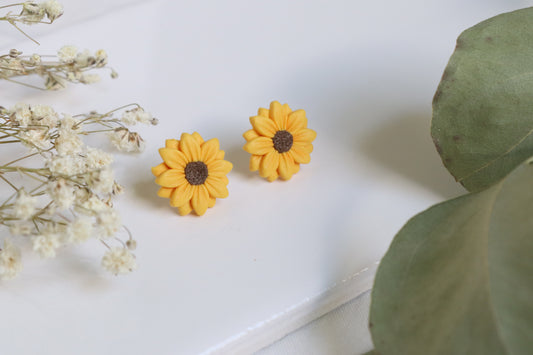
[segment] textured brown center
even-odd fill
[[[204,183],[208,176],[208,169],[205,163],[199,161],[191,162],[186,165],[185,170],[185,177],[191,185],[200,185]]]
[[[279,153],[283,153],[289,151],[291,148],[293,144],[293,137],[290,132],[283,130],[279,130],[281,131],[277,131],[273,138],[272,137],[274,147]]]

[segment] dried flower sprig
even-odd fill
[[[111,70],[111,77],[115,79],[118,75],[114,70],[106,66],[108,62],[108,57],[106,52],[101,49],[92,54],[88,50],[80,51],[74,45],[63,46],[56,55],[51,58],[43,59],[43,56],[36,54],[29,56],[23,56],[21,52],[15,49],[10,50],[8,54],[0,55],[0,78],[20,84],[40,89],[52,90],[56,90],[64,88],[67,82],[87,84],[91,84],[100,81],[100,76],[91,72],[95,69],[99,69],[106,68]],[[40,88],[29,84],[14,80],[16,78],[30,75],[37,75],[44,78],[44,88]]]
[[[23,31],[16,23],[22,23],[27,25],[31,25],[39,23],[50,24],[52,23],[63,14],[63,6],[56,0],[48,0],[40,3],[29,1],[1,6],[0,5],[0,10],[4,10],[19,9],[20,12],[16,13],[9,11],[4,15],[0,17],[0,21],[6,21],[31,40],[38,44],[39,43]]]
[[[0,108],[0,144],[23,144],[27,153],[10,161],[0,163],[0,179],[14,191],[0,206],[0,225],[7,227],[13,237],[29,240],[34,251],[44,258],[53,258],[64,246],[97,239],[108,249],[102,259],[102,267],[115,274],[122,274],[136,269],[136,260],[132,251],[137,246],[130,233],[122,224],[119,215],[113,208],[112,198],[123,191],[123,187],[115,181],[111,165],[113,158],[111,154],[84,144],[82,137],[90,134],[107,133],[117,148],[127,152],[141,151],[144,147],[144,142],[138,133],[129,131],[128,126],[140,123],[156,125],[158,121],[137,104],[127,105],[103,114],[95,112],[73,116],[66,114],[60,115],[49,106],[18,104],[10,109]],[[21,269],[21,251],[9,239],[5,239],[4,246],[0,251],[0,279],[14,278]],[[129,238],[124,242],[116,236],[123,229]],[[122,116],[114,116],[121,112]]]

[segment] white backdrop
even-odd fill
[[[41,92],[0,82],[0,105],[10,106],[19,101],[52,104],[60,112],[80,113],[96,109],[101,111],[138,101],[160,119],[160,126],[141,131],[149,144],[143,155],[119,156],[114,163],[118,178],[128,191],[116,204],[137,239],[139,270],[126,277],[113,278],[99,269],[100,249],[97,242],[74,250],[63,250],[57,260],[47,261],[27,256],[23,275],[0,286],[0,301],[4,306],[1,327],[3,352],[22,354],[49,353],[60,354],[188,354],[205,352],[246,353],[259,349],[287,333],[369,289],[375,267],[396,232],[412,216],[431,205],[463,192],[444,169],[429,137],[431,99],[460,31],[498,13],[529,5],[527,1],[353,1],[153,1],[88,2],[65,0],[65,16],[46,29],[34,26],[27,30],[42,43],[39,48],[3,23],[0,48],[5,51],[15,47],[26,52],[52,53],[66,43],[93,50],[105,48],[120,77],[116,80],[106,79],[94,86],[72,86],[64,92]],[[158,148],[168,139],[196,130],[206,138],[218,137],[235,169],[228,175],[230,195],[203,216],[179,217],[166,200],[158,198],[149,167],[159,164]],[[248,154],[242,151],[242,133],[249,128],[248,117],[274,99],[308,111],[309,126],[318,132],[311,161],[291,181],[268,183],[248,171]]]

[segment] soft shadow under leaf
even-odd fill
[[[467,354],[471,355],[510,354],[529,354],[533,348],[531,332],[533,328],[533,286],[533,220],[531,212],[533,205],[533,165],[525,162],[503,180],[483,192],[473,193],[436,205],[411,219],[396,236],[378,269],[373,290],[370,317],[370,326],[374,344],[379,354]]]

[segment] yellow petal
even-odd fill
[[[152,167],[151,170],[154,176],[158,176],[165,171],[169,169],[169,167],[164,163],[162,163],[156,166],[157,167]]]
[[[300,151],[308,154],[312,152],[313,150],[313,146],[311,143],[293,142],[293,145],[291,149],[296,149],[300,150]]]
[[[292,133],[293,137],[293,141],[299,143],[310,143],[316,138],[317,134],[314,130],[306,128],[304,128]]]
[[[208,192],[211,197],[220,198],[224,198],[228,197],[229,193],[227,187],[222,183],[212,179],[207,179],[204,184],[207,189]]]
[[[269,110],[265,108],[259,108],[258,111],[258,115],[260,116],[267,117],[268,119],[269,115]]]
[[[280,155],[277,151],[273,150],[272,151],[268,153],[262,158],[260,166],[260,176],[265,177],[272,175],[278,168],[279,165]]]
[[[256,132],[263,136],[271,138],[275,135],[278,130],[273,120],[269,118],[267,118],[260,116],[255,116],[250,118],[250,121]]]
[[[276,172],[271,175],[267,177],[267,181],[272,182],[276,180],[279,176],[277,172]]]
[[[175,149],[179,149],[179,140],[173,139],[167,139],[165,142],[165,147],[168,148]]]
[[[263,137],[258,137],[246,143],[243,147],[244,150],[251,154],[258,155],[263,155],[267,153],[272,150],[273,150],[273,142],[271,138]]]
[[[174,188],[169,188],[161,187],[158,192],[157,195],[160,197],[166,198],[170,198],[171,195],[174,190]]]
[[[293,174],[294,174],[298,173],[300,169],[300,164],[296,163],[293,166],[293,172],[292,170]]]
[[[259,170],[260,164],[263,156],[261,155],[252,155],[250,159],[249,170],[251,171],[255,171]]]
[[[288,117],[288,116],[292,111],[288,104],[286,103],[282,105],[282,116],[284,117]]]
[[[193,208],[196,214],[200,216],[204,214],[208,208],[209,200],[209,194],[207,188],[203,185],[194,185],[195,190],[192,197],[191,202]]]
[[[224,176],[231,171],[233,166],[229,161],[223,160],[215,160],[208,165],[208,175],[223,176]]]
[[[220,149],[217,153],[216,158],[216,160],[223,160],[225,155],[225,151],[221,150]]]
[[[216,198],[210,197],[208,205],[208,208],[210,208],[214,207],[216,202]]]
[[[243,136],[247,141],[249,141],[255,138],[259,137],[259,134],[253,129],[251,129],[247,131],[243,134]]]
[[[195,132],[191,135],[195,138],[199,145],[201,145],[205,142],[204,141],[200,134],[196,132]]]
[[[285,130],[286,128],[285,124],[285,120],[282,113],[282,107],[280,103],[276,101],[274,101],[270,103],[269,117],[273,119],[276,125],[279,129],[280,130]]]
[[[307,120],[305,111],[301,109],[299,109],[289,114],[287,121],[287,128],[291,133],[307,127],[308,122]]]
[[[180,150],[184,153],[187,158],[188,162],[192,162],[199,161],[201,157],[201,152],[200,145],[196,139],[191,135],[184,132],[181,137],[180,144]]]
[[[286,153],[282,153],[280,159],[280,164],[278,170],[278,172],[280,176],[283,180],[288,180],[292,177],[294,169],[293,165],[295,164],[291,156]]]
[[[219,150],[219,142],[217,138],[213,138],[203,143],[201,147],[201,159],[206,165],[210,163],[212,161],[216,159],[216,156]]]
[[[229,181],[227,177],[223,175],[211,175],[206,179],[206,183],[208,181],[213,183],[217,183],[221,184],[225,186],[228,185]]]
[[[160,148],[159,153],[162,158],[168,167],[172,169],[184,169],[188,162],[186,156],[181,152],[177,150],[169,148]]]
[[[311,158],[309,154],[296,147],[293,146],[289,153],[292,157],[293,159],[296,163],[307,164],[310,162]]]
[[[178,208],[178,213],[182,216],[187,215],[192,211],[192,207],[190,202],[189,202],[184,205],[179,207]]]
[[[183,170],[171,169],[164,172],[155,179],[155,182],[162,187],[173,188],[185,183],[186,183],[185,175]]]
[[[175,189],[170,198],[170,204],[175,207],[180,207],[188,204],[192,197],[193,193],[193,186],[191,185],[188,182],[181,185],[177,188]]]

